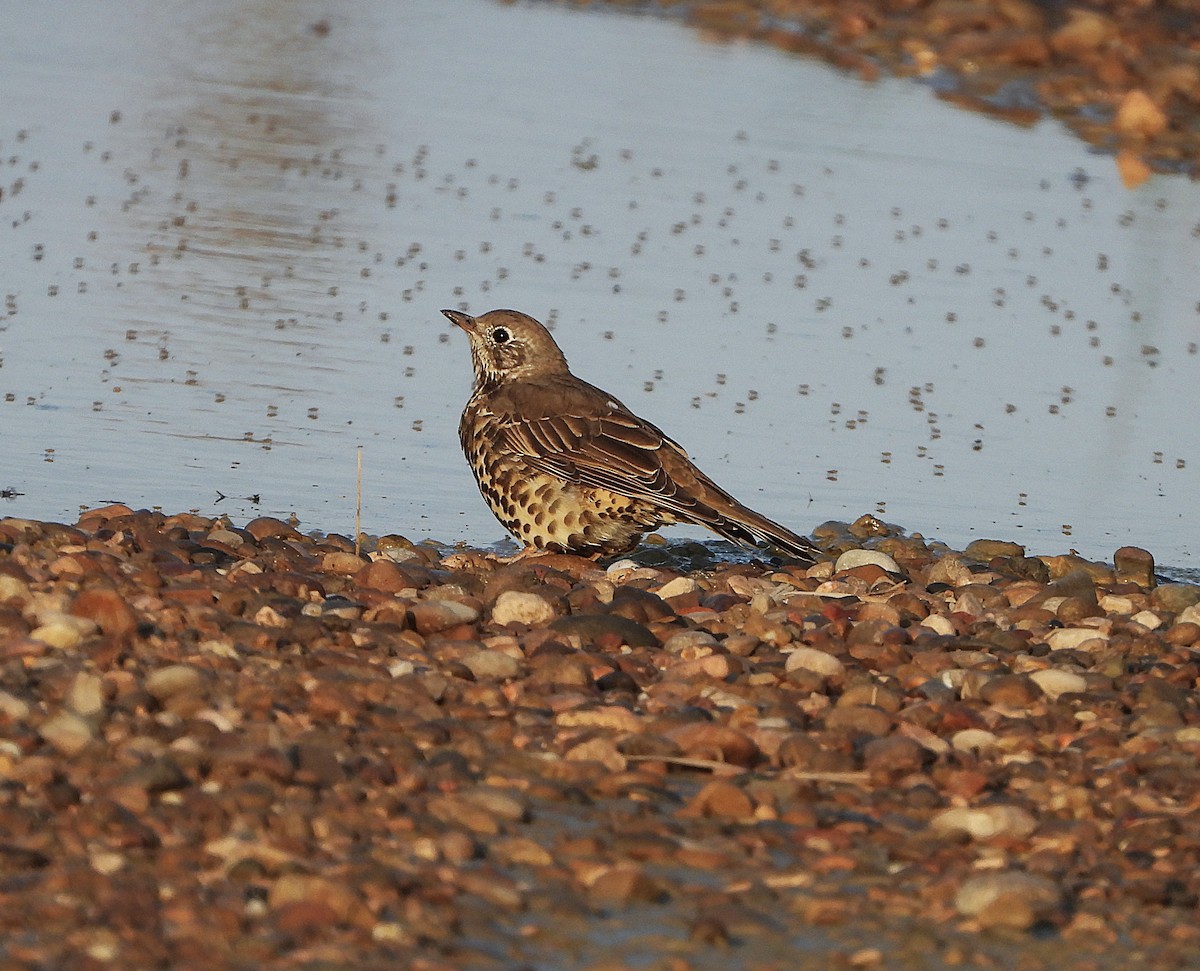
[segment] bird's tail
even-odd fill
[[[707,523],[713,531],[732,541],[757,547],[771,547],[801,562],[812,564],[824,555],[820,549],[807,539],[742,505],[731,498],[728,508],[715,510],[716,516]]]

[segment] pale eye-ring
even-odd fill
[[[504,344],[508,342],[511,336],[509,331],[503,327],[497,327],[492,332],[492,338],[495,343],[500,344]]]

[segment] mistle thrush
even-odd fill
[[[821,552],[809,541],[741,504],[696,467],[681,446],[609,394],[573,375],[561,350],[543,324],[520,312],[498,309],[476,317],[445,309],[443,314],[467,333],[474,367],[474,389],[461,418],[459,437],[480,489],[495,516],[529,551],[542,550],[590,555],[622,553],[635,547],[644,533],[669,524],[695,523],[739,544],[773,548],[797,560],[812,563]]]

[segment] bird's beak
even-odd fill
[[[474,330],[475,318],[463,313],[451,310],[443,310],[440,312],[453,323],[458,326],[469,334]]]

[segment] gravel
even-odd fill
[[[1200,855],[1200,589],[1156,583],[1149,553],[1122,551],[1120,569],[1073,555],[1030,557],[1014,543],[952,551],[879,524],[827,524],[814,534],[832,558],[807,570],[781,563],[697,561],[696,545],[654,548],[655,567],[631,559],[605,567],[566,555],[503,564],[481,553],[400,542],[305,536],[274,519],[244,524],[108,506],[69,524],[0,519],[0,967],[413,968],[781,968],[814,961],[825,967],[1179,968],[1196,963]],[[837,559],[860,547],[881,554]]]

